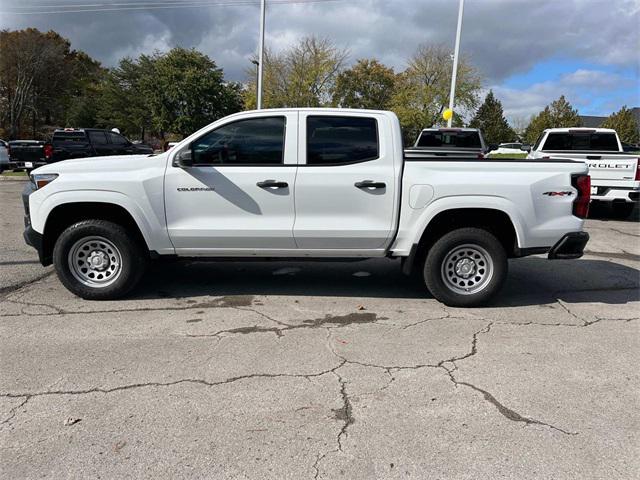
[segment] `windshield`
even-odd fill
[[[619,151],[617,139],[615,133],[555,133],[551,132],[548,136],[545,142],[543,150],[565,150],[586,151],[590,150],[601,151]]]
[[[441,148],[469,148],[482,149],[480,137],[478,131],[423,131],[420,136],[416,146],[420,147]]]

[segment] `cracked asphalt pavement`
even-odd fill
[[[153,266],[134,296],[118,302],[91,302],[78,299],[64,289],[50,269],[37,266],[35,252],[23,245],[19,182],[0,183],[2,234],[0,245],[0,471],[3,478],[231,478],[348,479],[397,478],[470,479],[484,478],[625,479],[640,478],[640,229],[637,217],[619,222],[602,215],[586,223],[592,238],[585,258],[575,261],[548,261],[540,256],[511,261],[507,287],[492,305],[479,309],[450,309],[432,299],[419,284],[402,276],[397,261],[378,260],[344,263],[173,262]]]

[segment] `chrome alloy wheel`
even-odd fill
[[[68,254],[68,262],[71,273],[78,281],[87,286],[94,288],[103,288],[108,286],[115,282],[119,276],[122,270],[122,257],[117,247],[110,241],[103,237],[97,236],[93,236],[80,239],[73,245]]]
[[[477,293],[483,290],[489,283],[493,275],[493,262],[490,256],[486,250],[478,245],[472,244],[464,244],[456,247],[447,253],[441,267],[441,276],[444,283],[450,290],[458,294],[469,295]]]

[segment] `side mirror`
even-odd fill
[[[521,145],[520,149],[525,152],[530,153],[531,151],[531,146],[529,145]]]
[[[193,166],[193,160],[191,146],[188,147],[178,152],[175,158],[175,163],[182,168],[188,168]]]

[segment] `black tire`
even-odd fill
[[[148,261],[148,255],[143,246],[120,225],[105,220],[84,220],[72,225],[62,232],[55,244],[53,252],[53,261],[57,275],[66,288],[81,298],[89,300],[105,300],[121,298],[130,292],[138,283],[145,271]],[[89,262],[93,256],[99,256],[98,261],[104,261],[99,270],[93,268]],[[75,259],[79,261],[77,268]]]
[[[633,211],[635,204],[628,202],[621,203],[623,202],[614,202],[612,205],[612,211],[614,218],[621,219],[626,219],[630,216]]]
[[[444,235],[434,243],[428,253],[424,264],[423,273],[426,286],[435,298],[448,306],[459,307],[472,307],[484,304],[499,292],[506,279],[508,268],[507,255],[502,245],[494,235],[480,228],[460,228]]]

